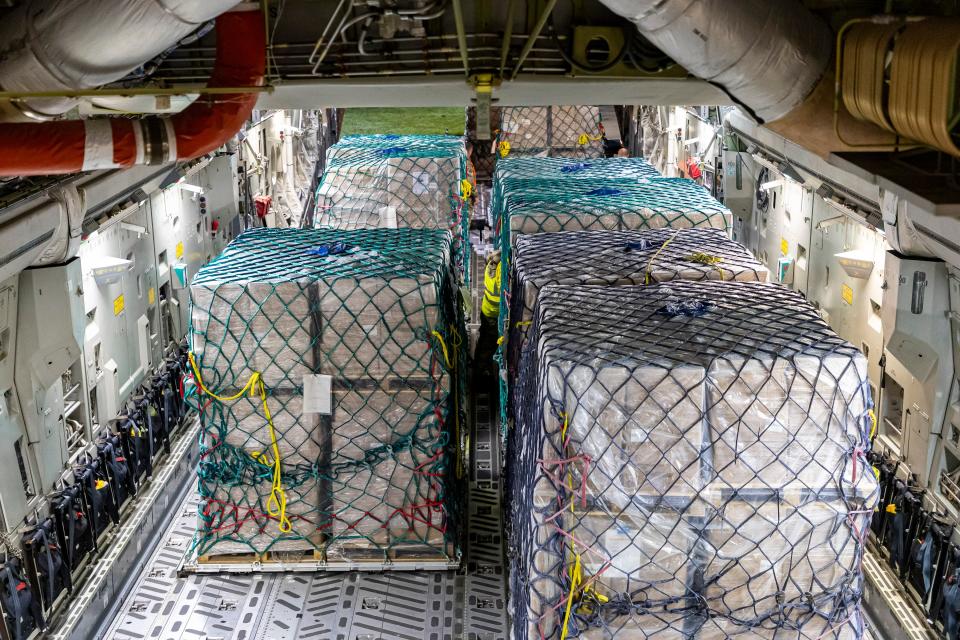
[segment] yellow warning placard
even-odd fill
[[[789,253],[789,244],[786,239],[781,237],[780,246],[781,254],[785,256]]]
[[[853,305],[853,298],[854,296],[852,288],[846,284],[843,284],[841,288],[841,296],[844,302],[845,302],[849,305]]]
[[[152,286],[148,291],[148,303],[152,305],[153,303],[154,305],[156,297],[155,294],[155,290]]]
[[[113,308],[115,316],[116,316],[123,312],[125,307],[125,302],[123,293],[114,300],[113,304]]]
[[[184,246],[182,241],[176,245],[175,251],[175,255],[177,259],[183,258],[182,257],[184,253]]]

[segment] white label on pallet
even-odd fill
[[[303,376],[303,413],[315,413],[327,415],[332,414],[332,376],[321,374],[309,374]]]
[[[380,209],[380,228],[397,228],[397,211],[395,207],[391,206],[387,206]]]

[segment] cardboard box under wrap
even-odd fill
[[[770,622],[766,626],[746,627],[724,618],[694,618],[671,613],[657,612],[617,616],[605,621],[603,625],[589,628],[578,634],[570,633],[569,639],[589,640],[861,640],[865,627],[862,611],[854,608],[835,621],[816,614],[792,615],[788,626],[774,627]]]
[[[316,307],[308,293],[312,282],[259,282],[252,280],[240,283],[232,282],[207,281],[197,284],[196,278],[191,288],[192,351],[203,369],[204,379],[209,388],[226,389],[242,387],[254,372],[259,372],[267,388],[291,388],[301,386],[303,374],[312,373],[316,365],[314,347],[318,337],[309,320]]]
[[[703,410],[706,398],[704,368],[694,366],[680,366],[669,370],[659,367],[639,367],[632,370],[625,367],[609,366],[598,369],[591,366],[555,361],[548,372],[548,397],[553,401],[562,398],[562,406],[567,407],[567,447],[558,449],[563,422],[557,420],[551,436],[552,444],[542,453],[545,460],[569,459],[573,455],[589,457],[589,464],[571,465],[567,470],[579,474],[587,468],[587,492],[610,511],[617,512],[629,508],[638,492],[687,495],[699,489],[706,483],[700,472],[701,451],[705,448]]]
[[[324,448],[320,414],[303,414],[303,396],[299,393],[282,391],[277,394],[268,396],[267,403],[281,459],[287,464],[298,464],[313,465],[318,461]],[[261,398],[245,396],[223,406],[224,419],[215,421],[221,429],[207,431],[210,437],[253,455],[265,454],[272,459],[270,427],[265,415]]]
[[[600,116],[599,109],[592,106],[554,105],[549,107],[506,107],[501,110],[501,138],[511,142],[510,154],[548,154],[552,156],[579,157],[603,157],[602,146],[598,136]],[[585,133],[589,138],[586,144],[580,144],[579,137]]]
[[[438,409],[442,412],[446,411],[449,386],[445,384],[441,386],[410,390],[393,391],[356,389],[336,392],[333,413],[330,417],[330,437],[331,464],[335,465],[353,461],[363,461],[371,452],[405,443],[408,439],[422,443],[437,443],[448,429],[445,423],[446,415],[437,416]]]
[[[430,332],[438,326],[440,311],[439,293],[442,285],[431,275],[422,275],[417,278],[339,278],[320,287],[318,296],[321,312],[322,336],[320,372],[347,378],[401,376],[425,376],[430,374],[433,351]]]
[[[844,354],[829,354],[823,357],[797,355],[790,358],[746,358],[732,354],[715,359],[709,373],[709,418],[713,431],[712,463],[717,475],[717,481],[735,489],[743,486],[773,488],[799,483],[809,489],[829,488],[850,473],[850,451],[864,425],[854,416],[865,416],[868,408],[866,360]]]
[[[849,510],[842,502],[815,500],[797,505],[786,504],[774,499],[761,502],[730,501],[710,519],[703,545],[703,552],[707,558],[703,579],[707,585],[704,595],[710,609],[743,620],[758,618],[778,608],[778,598],[788,607],[803,607],[805,594],[815,594],[817,609],[822,613],[831,612],[834,606],[833,598],[842,588],[845,581],[858,572],[859,545],[848,524]]]
[[[626,600],[640,607],[697,598],[711,617],[694,635],[661,627],[653,637],[727,637],[780,638],[786,630],[753,627],[743,621],[777,616],[779,600],[792,604],[811,597],[821,612],[843,612],[858,605],[862,538],[877,500],[877,482],[866,461],[869,397],[865,359],[857,349],[837,337],[798,294],[771,283],[676,281],[645,286],[547,285],[541,292],[532,332],[520,367],[514,431],[508,448],[511,494],[522,501],[513,510],[514,549],[532,548],[513,563],[530,589],[514,599],[531,633],[549,620],[557,626],[557,608],[569,592],[569,573],[578,555],[585,582],[612,602]],[[643,638],[650,616],[626,616],[616,636]],[[829,627],[816,616],[788,637],[815,638]],[[608,638],[600,628],[579,637]],[[680,629],[697,621],[681,619]]]
[[[454,224],[461,179],[461,156],[443,150],[434,156],[388,157],[370,153],[361,159],[339,164],[328,169],[317,190],[317,209],[316,226],[320,227],[345,229],[366,228],[396,228],[401,227],[443,229],[450,228]]]
[[[389,277],[353,278],[337,277],[330,281],[262,283],[253,281],[242,284],[206,282],[192,286],[192,325],[203,329],[194,335],[194,351],[215,386],[243,384],[255,370],[260,372],[267,388],[301,388],[304,374],[323,373],[341,378],[427,375],[433,348],[428,338],[439,319],[438,293],[442,284],[428,274],[417,278]]]
[[[443,461],[436,458],[443,452],[438,444],[408,447],[384,454],[373,464],[345,464],[334,468],[331,475],[332,521],[328,530],[327,555],[330,560],[349,559],[356,553],[361,555],[409,552],[433,555],[445,551],[446,516],[440,505],[442,499],[436,474]]]
[[[544,150],[549,146],[548,135],[548,107],[508,107],[501,110],[501,128],[503,132],[503,138],[509,141],[511,146],[511,154],[531,150]]]
[[[281,551],[309,551],[323,548],[321,529],[322,519],[318,506],[321,502],[321,494],[315,482],[294,487],[286,485],[287,503],[286,514],[293,530],[285,534],[279,530],[279,520],[270,514],[268,502],[271,492],[269,470],[265,470],[266,479],[232,486],[222,483],[211,483],[205,497],[201,499],[201,509],[206,511],[199,516],[198,530],[213,536],[212,545],[201,547],[202,555],[241,554],[258,554]]]
[[[858,640],[864,639],[865,624],[862,611],[858,605],[848,607],[834,619],[805,611],[788,616],[784,624],[778,626],[772,620],[759,627],[745,627],[727,618],[713,618],[703,622],[693,637],[694,640]],[[617,638],[630,637],[617,635]]]

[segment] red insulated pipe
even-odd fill
[[[249,118],[258,97],[257,93],[203,95],[183,111],[171,117],[149,117],[135,120],[121,119],[67,120],[42,123],[0,123],[0,176],[20,176],[70,173],[96,169],[129,167],[138,164],[160,164],[193,159],[218,148],[233,136]],[[263,14],[257,5],[248,4],[223,14],[216,19],[217,42],[215,67],[208,83],[208,87],[240,87],[261,85],[265,74],[266,42]]]

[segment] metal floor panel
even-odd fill
[[[489,397],[479,393],[473,424],[473,455],[465,561],[459,571],[355,572],[235,574],[191,574],[179,578],[177,570],[188,550],[194,533],[199,500],[192,486],[136,583],[102,638],[113,640],[504,640],[508,637],[499,474],[499,435],[489,420],[496,413],[480,403]]]
[[[493,565],[490,558],[470,563],[468,572],[338,572],[307,574],[195,574],[177,578],[177,567],[188,548],[194,531],[198,498],[190,494],[104,638],[111,640],[163,639],[220,640],[385,640],[392,638],[415,640],[506,639],[502,565]],[[487,541],[486,532],[477,537]],[[466,617],[465,607],[472,609]]]

